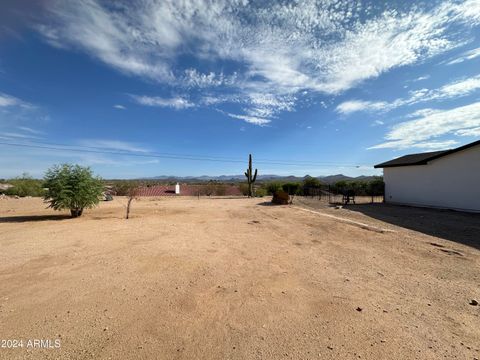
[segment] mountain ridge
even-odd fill
[[[173,182],[171,181],[184,182],[202,182],[211,181],[234,182],[245,181],[245,175],[228,175],[210,176],[206,175],[198,176],[183,176],[165,175],[155,176],[155,177],[140,178],[137,180],[155,180]],[[379,176],[372,176],[362,175],[355,177],[353,177],[341,174],[334,174],[336,175],[317,176],[316,178],[321,181],[328,184],[332,184],[339,181],[349,181],[356,180],[369,181]],[[261,182],[272,181],[280,181],[287,182],[285,181],[298,182],[302,181],[310,175],[301,176],[287,175],[284,176],[280,175],[269,174],[265,175],[258,175],[257,180]]]

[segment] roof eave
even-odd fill
[[[406,164],[390,164],[379,164],[374,166],[374,168],[383,168],[398,167],[415,166],[423,165],[427,165],[429,163],[425,161],[426,162],[421,162]]]

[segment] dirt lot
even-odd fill
[[[293,206],[268,206],[258,199],[144,198],[133,205],[133,219],[123,220],[125,199],[118,198],[86,212],[82,218],[70,219],[46,209],[39,199],[0,199],[0,339],[23,339],[24,347],[15,349],[0,348],[0,359],[366,359],[480,359],[480,307],[468,304],[473,299],[480,301],[480,256],[478,235],[479,217],[471,215],[456,220],[453,213],[430,211],[395,213],[395,207],[370,207],[334,210],[319,208],[316,213]],[[61,348],[25,348],[29,339],[61,340]]]

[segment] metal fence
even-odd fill
[[[376,203],[380,203],[384,202],[384,194],[369,195],[364,193],[357,193],[352,190],[346,190],[342,191],[335,188],[330,185],[322,185],[321,187],[309,188],[304,188],[304,196],[317,199],[321,202],[328,204],[359,204]]]

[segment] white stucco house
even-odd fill
[[[412,154],[376,165],[375,168],[383,168],[385,187],[385,202],[390,203],[451,209],[465,211],[480,212],[480,140],[451,150]]]

